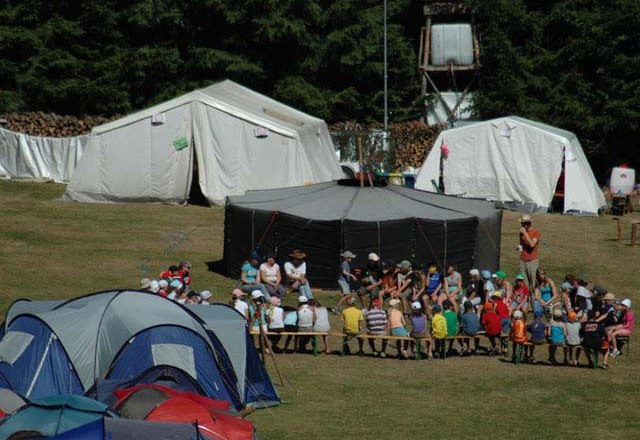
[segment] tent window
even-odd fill
[[[197,380],[197,376],[194,353],[192,347],[180,344],[153,344],[151,348],[154,366],[161,365],[170,365],[181,369]]]
[[[32,334],[18,331],[9,331],[3,338],[0,344],[0,361],[8,363],[12,365],[23,353],[30,344],[34,337]]]

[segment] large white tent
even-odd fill
[[[445,193],[463,197],[493,200],[508,208],[526,212],[547,212],[552,202],[559,179],[565,177],[560,187],[564,187],[564,203],[563,212],[585,215],[595,215],[606,206],[606,201],[577,138],[573,133],[548,125],[518,117],[511,116],[476,123],[442,131],[416,177],[416,188],[434,192],[438,190],[441,167]],[[449,150],[447,157],[441,157],[444,144]]]
[[[343,174],[336,157],[326,123],[322,120],[301,112],[231,81],[226,80],[114,121],[94,128],[86,149],[65,193],[65,198],[85,202],[149,202],[184,203],[189,197],[193,173],[197,171],[198,183],[203,194],[211,204],[223,204],[226,196],[243,194],[248,190],[281,188],[324,182],[342,178]]]

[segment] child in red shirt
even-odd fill
[[[484,312],[481,319],[481,325],[484,327],[486,336],[489,338],[491,345],[490,353],[495,354],[499,353],[496,343],[496,338],[500,336],[502,328],[500,317],[494,312],[494,304],[488,301],[484,306]]]

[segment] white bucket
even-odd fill
[[[635,182],[635,170],[631,168],[614,167],[611,173],[610,182],[610,190],[612,195],[629,195],[633,193]]]

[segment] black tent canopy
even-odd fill
[[[341,252],[349,250],[357,255],[353,265],[364,265],[368,254],[375,251],[384,260],[409,260],[417,264],[435,262],[441,267],[454,263],[461,272],[476,267],[482,269],[497,270],[499,263],[502,213],[490,202],[435,194],[394,185],[361,188],[341,181],[292,188],[252,191],[244,195],[227,197],[225,224],[224,269],[228,276],[239,278],[241,266],[254,251],[264,255],[273,253],[282,267],[292,249],[303,249],[307,254],[307,274],[312,287],[336,288],[336,283]]]

